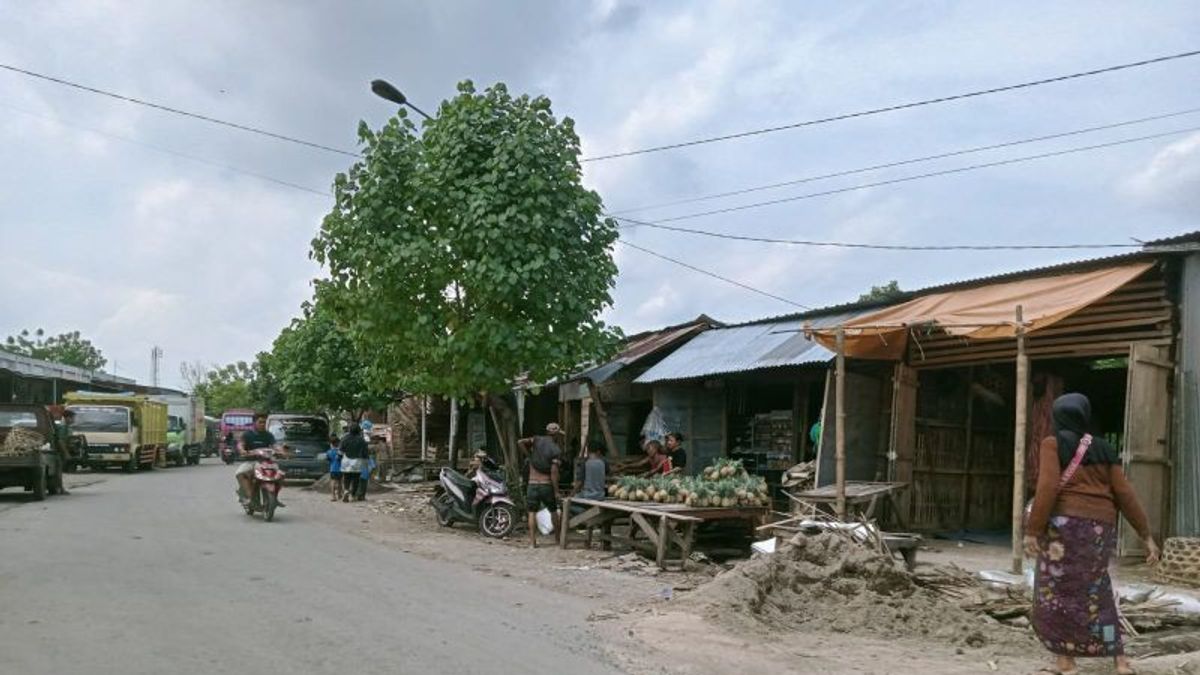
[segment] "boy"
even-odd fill
[[[341,467],[342,455],[339,448],[340,440],[336,435],[329,436],[329,448],[326,453],[326,457],[329,462],[329,472],[332,501],[337,501],[341,499],[342,493],[342,486]]]

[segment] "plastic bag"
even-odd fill
[[[536,520],[538,529],[542,535],[550,535],[554,530],[553,519],[552,514],[549,509],[544,507],[536,513]]]
[[[643,442],[654,440],[663,442],[667,433],[671,431],[668,427],[667,423],[660,409],[656,406],[652,410],[647,417],[645,422],[642,427],[641,432]]]

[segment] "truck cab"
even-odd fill
[[[60,494],[63,490],[64,459],[58,433],[49,412],[44,407],[35,405],[0,404],[0,488],[11,486],[21,486],[37,500],[43,500],[47,494]]]
[[[136,470],[141,463],[138,449],[140,436],[138,426],[132,410],[128,406],[79,404],[67,406],[74,414],[73,432],[85,436],[86,444],[84,464],[94,469],[101,469],[112,466],[120,467],[128,472]]]

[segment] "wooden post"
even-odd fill
[[[1027,425],[1027,405],[1029,374],[1029,360],[1026,351],[1026,340],[1022,306],[1018,305],[1016,309],[1016,336],[1017,340],[1015,422],[1012,521],[1012,573],[1017,574],[1023,573],[1023,517],[1025,497],[1025,460]]]
[[[836,378],[835,395],[836,417],[835,431],[836,489],[836,514],[839,519],[844,521],[846,517],[845,434],[846,430],[845,393],[845,336],[844,327],[838,326],[836,334]]]
[[[457,397],[451,398],[449,430],[448,457],[448,462],[451,468],[457,469],[457,461],[456,436],[458,412],[458,408]]]
[[[428,446],[427,435],[427,411],[429,403],[429,397],[426,395],[421,397],[421,426],[420,430],[421,438],[421,443],[420,456],[422,461],[426,460]]]
[[[589,393],[597,414],[597,419],[602,432],[607,449],[607,453],[611,456],[617,449],[609,424],[606,412],[600,398],[600,392],[597,386],[589,380],[588,385]],[[586,444],[587,439],[583,439]]]

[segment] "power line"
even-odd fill
[[[1200,107],[1115,123],[974,147],[840,171],[705,195],[609,212],[614,216],[725,198],[836,178],[970,154],[1079,135],[1193,114],[1200,112]]]
[[[722,281],[778,301],[803,309],[810,310],[814,308],[754,287],[738,281],[695,266],[677,259],[661,254],[621,239],[617,239],[618,243],[693,271]]]
[[[67,122],[58,118],[39,114],[0,102],[0,106],[13,111],[67,127],[87,132],[154,151],[234,173],[245,175],[297,190],[325,197],[333,197],[331,193],[267,175],[218,162],[194,155],[147,143],[90,127]]]
[[[239,123],[232,122],[113,92],[85,85],[60,78],[1,63],[0,68],[5,70],[99,95],[223,126],[288,142],[351,157],[360,157],[359,153],[349,151]]]
[[[891,245],[760,237],[729,234],[705,230],[628,220],[631,223],[663,230],[692,234],[722,239],[762,243],[781,244],[816,247],[903,251],[1001,251],[1046,250],[1110,249],[1141,249],[1144,245],[1136,243],[1063,244],[1005,245]]]
[[[1071,80],[1151,65],[1200,55],[1200,49],[1180,53],[1031,81],[986,89],[893,105],[788,124],[650,147],[583,158],[582,162],[593,162],[621,158],[737,139],[840,121],[987,95]]]
[[[640,221],[618,216],[607,215],[634,225],[656,227],[665,223],[723,214],[856,191],[865,189],[909,182],[934,177],[950,175],[983,169],[1067,155],[1161,138],[1186,133],[1200,131],[1200,127],[1190,127],[1149,135],[1092,145],[1007,159],[868,183],[765,201],[657,219],[653,221]]]

